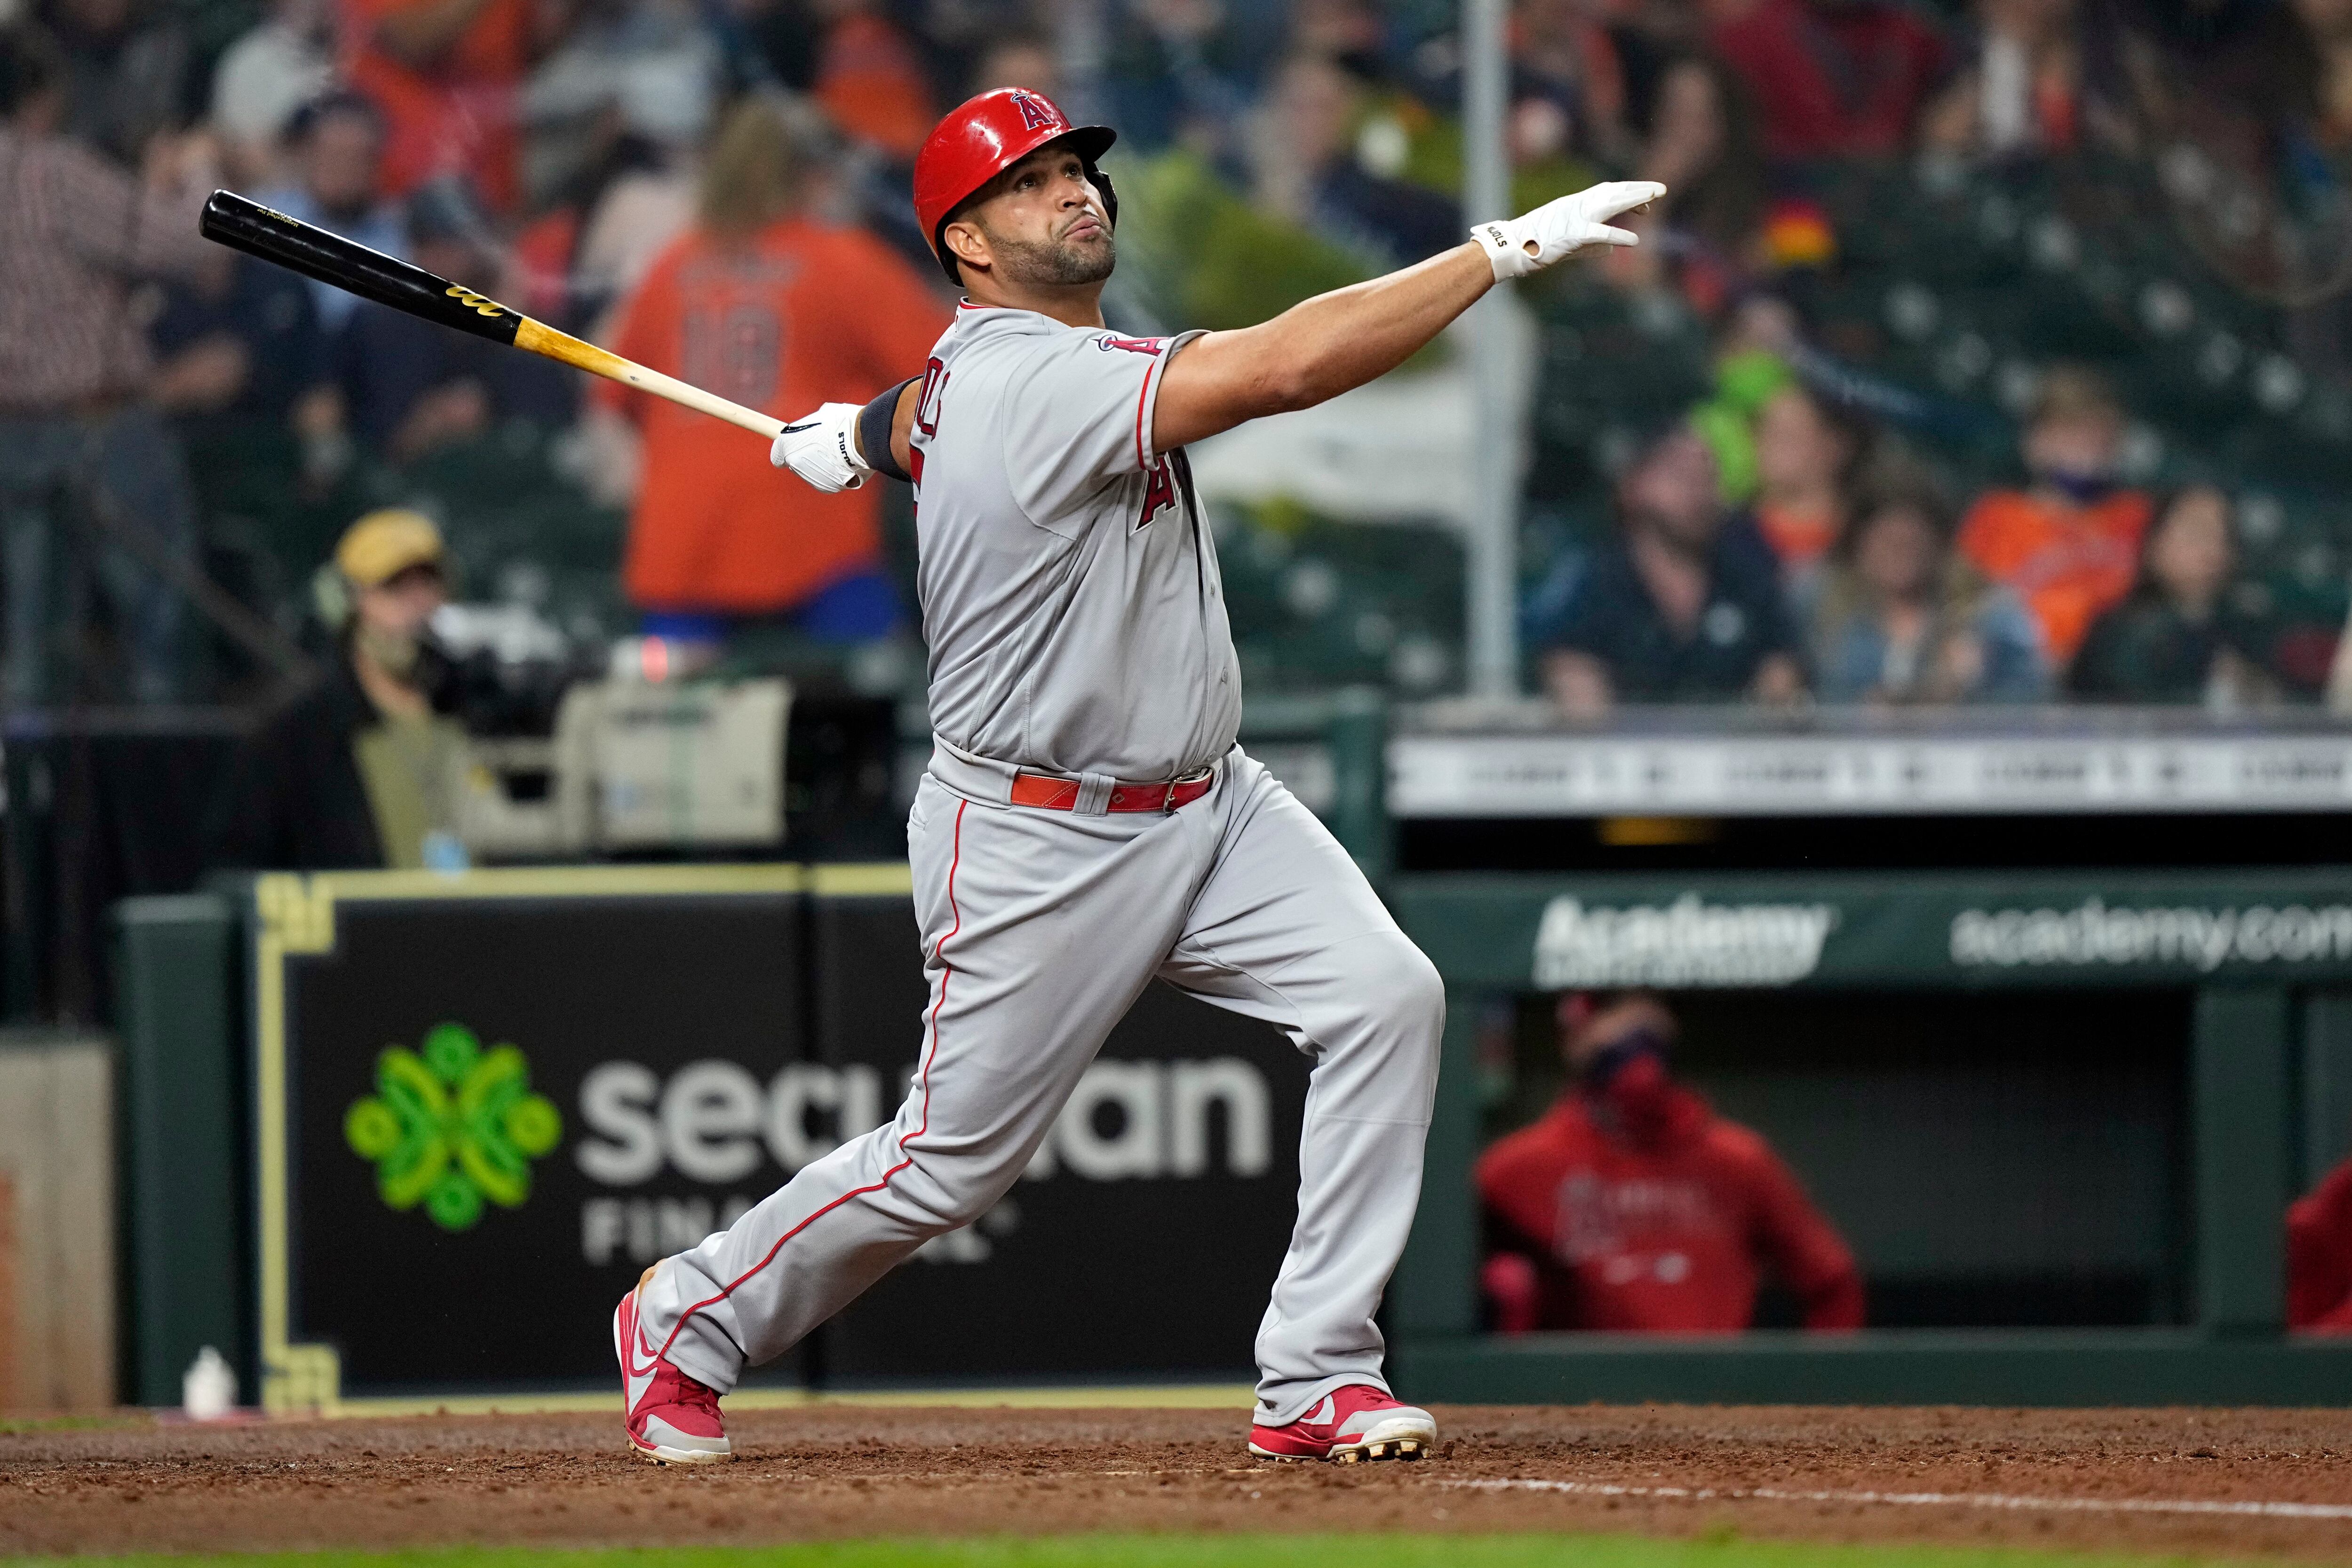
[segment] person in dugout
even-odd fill
[[[1507,1333],[1557,1330],[1664,1332],[1731,1332],[1750,1327],[1760,1283],[1769,1270],[1799,1296],[1809,1330],[1853,1330],[1864,1323],[1864,1292],[1850,1248],[1758,1132],[1717,1115],[1702,1097],[1674,1079],[1669,1062],[1678,1032],[1675,1016],[1654,993],[1617,994],[1565,993],[1555,1013],[1570,1085],[1543,1118],[1492,1144],[1475,1169],[1490,1245],[1481,1280],[1496,1331]]]
[[[2290,1329],[2326,1334],[2352,1334],[2352,1158],[2334,1166],[2313,1189],[2288,1207],[2286,1222],[2287,1281],[2286,1315]]]

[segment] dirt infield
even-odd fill
[[[658,1469],[621,1451],[616,1415],[441,1416],[199,1427],[142,1425],[0,1435],[0,1554],[399,1546],[436,1543],[688,1544],[877,1535],[1225,1531],[1601,1531],[1682,1536],[1731,1529],[1751,1537],[2085,1547],[2352,1563],[2352,1412],[2165,1410],[2095,1412],[1662,1407],[1441,1408],[1441,1451],[1422,1464],[1273,1466],[1245,1459],[1239,1415],[1199,1410],[917,1408],[830,1405],[735,1414],[736,1463],[691,1470]]]

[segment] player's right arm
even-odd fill
[[[1511,221],[1479,224],[1470,243],[1384,277],[1315,297],[1257,327],[1204,334],[1188,345],[1167,365],[1151,429],[1153,449],[1163,451],[1222,432],[1252,418],[1308,407],[1375,379],[1411,357],[1498,281],[1526,275],[1594,244],[1631,246],[1638,237],[1607,221],[1664,195],[1664,187],[1653,182],[1615,182],[1558,199]]]

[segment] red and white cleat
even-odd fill
[[[646,1459],[661,1463],[695,1464],[732,1459],[715,1391],[689,1376],[653,1352],[639,1331],[635,1289],[622,1299],[614,1316],[615,1346],[624,1379],[625,1428],[631,1448]]]
[[[1278,1427],[1254,1426],[1249,1437],[1249,1451],[1258,1458],[1286,1460],[1328,1459],[1349,1463],[1366,1460],[1420,1458],[1433,1446],[1437,1433],[1433,1417],[1425,1410],[1400,1404],[1383,1391],[1368,1384],[1353,1384],[1334,1391],[1297,1420]]]

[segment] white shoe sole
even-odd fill
[[[1328,1462],[1348,1463],[1395,1459],[1419,1461],[1436,1442],[1434,1424],[1408,1418],[1383,1421],[1358,1438],[1334,1445],[1321,1458]],[[1282,1462],[1312,1462],[1316,1456],[1277,1453],[1266,1450],[1252,1442],[1247,1446],[1253,1457]]]
[[[694,1465],[732,1461],[732,1451],[686,1450],[656,1445],[652,1446],[643,1445],[631,1436],[627,1445],[631,1451],[647,1461],[661,1464]]]

